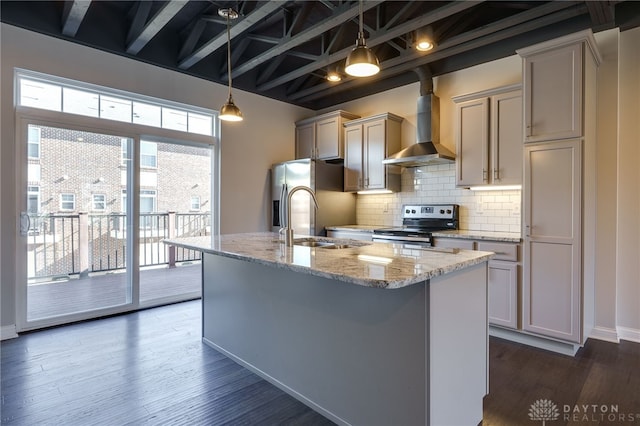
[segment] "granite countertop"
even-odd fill
[[[379,225],[339,225],[335,226],[328,226],[324,228],[327,230],[333,230],[338,231],[342,230],[344,231],[365,232],[372,233],[374,229],[379,229],[383,227]]]
[[[502,232],[486,231],[464,230],[447,230],[445,231],[439,231],[431,233],[435,237],[440,237],[466,239],[481,240],[504,242],[519,243],[521,242],[521,233]]]
[[[216,237],[189,237],[164,240],[166,244],[178,246],[214,254],[318,276],[364,286],[391,289],[401,288],[489,260],[494,253],[488,252],[464,250],[407,248],[401,244],[379,243],[365,241],[337,239],[322,237],[312,237],[316,240],[327,241],[342,245],[347,244],[349,248],[336,249],[301,246],[287,247],[279,242],[277,233],[248,233],[223,235]],[[312,238],[307,236],[295,236],[304,239]]]

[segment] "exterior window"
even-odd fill
[[[28,157],[36,159],[40,158],[40,148],[41,132],[41,128],[29,125],[28,130]]]
[[[33,215],[38,214],[40,210],[40,188],[36,186],[28,186],[27,197],[27,212]]]
[[[140,163],[141,167],[157,168],[157,144],[153,142],[141,141]]]
[[[200,196],[192,196],[191,199],[191,205],[190,210],[194,211],[198,211],[201,209]]]
[[[67,211],[74,211],[75,209],[75,194],[69,193],[64,193],[60,195],[60,210]]]
[[[19,84],[18,105],[81,115],[175,130],[210,136],[214,136],[213,121],[217,116],[203,110],[199,110],[187,105],[182,105],[159,99],[153,99],[133,93],[116,92],[112,89],[25,70],[16,74]]]
[[[105,211],[106,209],[106,196],[103,194],[93,194],[92,199],[92,210],[97,211]]]

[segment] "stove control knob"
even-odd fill
[[[447,214],[451,214],[453,212],[449,209],[446,210]]]
[[[408,210],[407,208],[405,211],[406,214],[409,214],[410,212],[409,208]]]
[[[440,214],[444,214],[445,212],[444,208],[443,210],[442,208],[440,211]]]
[[[416,210],[411,210],[411,213],[414,214],[416,213]]]

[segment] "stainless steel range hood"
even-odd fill
[[[422,68],[416,70],[421,81],[420,95],[417,102],[416,143],[398,152],[383,160],[383,164],[392,164],[404,167],[417,167],[425,165],[439,164],[443,164],[455,162],[455,154],[439,143],[439,98],[433,92],[433,85],[430,73],[426,70]]]

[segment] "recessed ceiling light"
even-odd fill
[[[420,40],[416,45],[416,49],[420,51],[428,51],[432,49],[433,49],[434,45],[431,41],[427,40]]]
[[[341,77],[338,73],[334,72],[329,72],[326,77],[327,80],[331,82],[336,82],[341,81]]]

